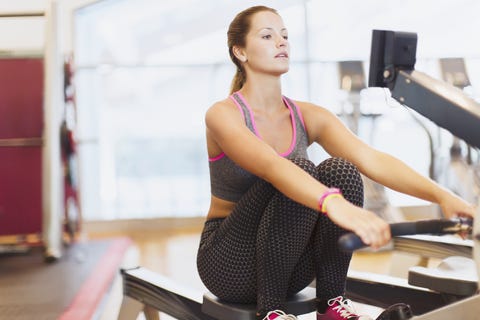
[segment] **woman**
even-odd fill
[[[344,297],[346,276],[351,256],[338,250],[336,243],[339,236],[347,230],[355,232],[367,244],[376,249],[385,245],[391,238],[388,224],[372,212],[363,209],[363,189],[360,173],[392,189],[439,204],[448,218],[456,215],[473,216],[473,207],[455,195],[415,172],[399,160],[369,147],[349,131],[337,117],[325,109],[307,102],[293,101],[282,95],[281,75],[288,71],[290,50],[287,30],[276,10],[263,6],[256,6],[240,12],[231,23],[228,32],[228,43],[230,56],[237,69],[232,85],[231,96],[212,105],[206,113],[206,131],[211,180],[211,204],[201,239],[197,260],[199,274],[206,287],[219,298],[232,302],[257,304],[259,319],[297,319],[282,312],[286,299],[305,287],[316,277],[318,304],[317,319],[369,319],[356,315]],[[333,157],[316,166],[307,159],[307,146],[317,142]]]

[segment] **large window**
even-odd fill
[[[81,169],[82,205],[86,219],[142,218],[164,216],[192,216],[205,214],[209,203],[208,165],[205,141],[204,116],[206,109],[215,101],[226,97],[235,68],[229,60],[226,48],[226,28],[233,15],[248,3],[237,4],[197,1],[176,1],[169,5],[164,2],[141,0],[137,1],[106,1],[78,10],[75,16],[75,47],[77,96]],[[286,1],[280,8],[285,17],[303,15],[303,6],[296,4],[302,1]],[[300,54],[305,47],[302,43],[303,19],[298,19],[299,23],[291,24],[291,33],[296,34]],[[304,95],[305,79],[297,75],[295,94]],[[211,15],[212,10],[223,14]]]
[[[229,60],[226,44],[226,32],[228,24],[241,9],[258,3],[254,1],[211,1],[189,0],[168,1],[146,0],[104,0],[76,11],[74,17],[74,32],[78,115],[82,203],[84,217],[88,220],[169,216],[189,216],[204,215],[208,207],[209,196],[208,164],[205,144],[204,113],[213,102],[226,97],[234,71],[233,65]],[[360,59],[368,66],[370,29],[377,27],[428,32],[418,15],[410,19],[407,12],[419,3],[410,0],[391,9],[381,0],[356,1],[283,0],[262,2],[278,9],[288,27],[292,50],[291,70],[284,78],[284,94],[300,100],[311,100],[338,113],[342,100],[337,72],[337,60]],[[428,165],[428,152],[408,160],[410,146],[394,147],[381,139],[378,146],[396,154],[406,155],[407,161],[424,174]],[[381,138],[395,137],[395,131],[387,121],[377,127],[382,133]],[[369,101],[381,101],[382,112],[391,108],[392,102],[385,104],[387,98],[383,92]],[[316,162],[326,156],[321,148],[313,148],[309,151]],[[426,140],[416,139],[416,150],[426,149]],[[367,126],[363,135],[369,139],[372,128]],[[454,1],[447,8],[463,7]],[[437,7],[437,1],[425,1],[433,7]],[[447,15],[436,9],[437,17]],[[422,39],[422,49],[428,40]],[[437,71],[435,66],[427,71]]]

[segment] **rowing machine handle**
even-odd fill
[[[472,226],[472,219],[455,218],[453,219],[442,219],[424,220],[409,222],[394,223],[390,224],[391,234],[392,237],[398,236],[418,234],[448,234],[460,232],[462,230],[462,226]],[[359,236],[354,233],[347,233],[340,237],[338,241],[341,250],[347,252],[351,252],[364,247],[367,246],[361,239]]]

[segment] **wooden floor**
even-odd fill
[[[161,228],[151,227],[155,222],[150,223],[144,222],[145,228],[116,228],[123,230],[108,229],[96,230],[91,225],[86,227],[83,236],[92,239],[120,236],[128,236],[134,241],[136,254],[129,264],[136,263],[151,270],[167,276],[178,283],[200,289],[204,289],[196,270],[196,253],[199,242],[199,237],[201,230],[200,223],[195,226],[175,227],[171,229],[165,228],[163,223]],[[405,255],[400,257],[395,253],[388,251],[371,252],[363,251],[354,254],[350,267],[354,270],[401,276],[405,276],[409,265],[415,265],[418,261],[418,257]],[[116,319],[119,307],[118,303],[114,303],[107,314],[103,316],[102,320]],[[356,308],[376,317],[381,310],[377,308],[372,308],[358,304]],[[300,319],[314,319],[314,315],[308,315]],[[162,314],[160,319],[173,319]],[[117,291],[122,289],[117,287]]]

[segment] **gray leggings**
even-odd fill
[[[337,239],[346,231],[332,223],[329,218],[284,196],[269,183],[259,179],[238,202],[230,215],[225,218],[207,220],[201,237],[197,258],[197,266],[200,277],[207,288],[216,296],[226,301],[241,303],[256,303],[259,313],[263,314],[270,310],[284,309],[284,303],[287,298],[303,289],[316,278],[317,288],[317,297],[322,300],[344,294],[346,276],[352,255],[340,251],[337,246]],[[292,161],[327,186],[340,188],[347,200],[358,206],[363,206],[363,184],[359,172],[351,163],[339,158],[329,158],[316,167],[311,161],[297,158]]]

